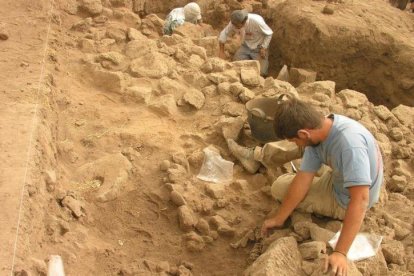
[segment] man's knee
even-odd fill
[[[289,186],[294,178],[295,174],[286,174],[279,176],[273,183],[271,189],[271,193],[273,198],[279,201],[282,201],[288,190]]]

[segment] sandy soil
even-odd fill
[[[412,275],[414,271],[414,237],[413,233],[414,169],[414,108],[405,99],[412,99],[411,88],[389,90],[401,79],[395,78],[380,81],[383,90],[397,95],[389,107],[374,105],[361,93],[342,89],[351,88],[370,95],[372,87],[351,85],[355,75],[345,73],[345,65],[324,60],[346,59],[343,48],[330,46],[329,41],[350,41],[358,26],[359,9],[363,6],[368,28],[383,33],[397,29],[400,16],[406,27],[414,16],[378,1],[372,7],[360,1],[334,3],[335,15],[344,13],[352,27],[344,34],[331,32],[336,21],[317,11],[325,7],[325,1],[300,1],[301,6],[312,14],[312,21],[301,29],[303,35],[290,48],[284,43],[273,47],[275,54],[272,58],[273,73],[299,51],[300,39],[309,39],[312,23],[331,31],[328,39],[320,38],[329,54],[318,52],[317,42],[302,59],[290,65],[318,72],[318,80],[334,80],[338,82],[310,82],[295,88],[288,83],[275,80],[275,73],[266,80],[258,76],[256,63],[231,63],[215,58],[217,42],[214,36],[227,20],[230,10],[243,7],[270,16],[270,11],[278,10],[277,17],[283,16],[287,29],[275,32],[275,36],[293,40],[296,21],[303,16],[291,1],[269,1],[267,9],[256,1],[199,1],[205,12],[206,23],[203,27],[183,26],[174,37],[160,37],[161,19],[169,9],[184,2],[110,0],[68,1],[2,1],[0,32],[8,34],[8,40],[1,40],[0,65],[4,76],[1,88],[0,147],[3,153],[0,174],[0,197],[3,203],[0,213],[0,242],[5,246],[0,255],[1,274],[28,275],[47,275],[47,260],[52,253],[62,256],[67,275],[230,275],[255,275],[253,262],[282,237],[294,237],[285,244],[290,252],[299,252],[298,246],[316,238],[298,230],[297,222],[336,233],[341,222],[295,213],[285,229],[276,231],[269,239],[261,240],[255,233],[269,211],[278,207],[268,194],[275,176],[290,170],[289,166],[268,171],[264,167],[255,175],[248,174],[228,150],[223,133],[228,126],[244,145],[258,145],[249,132],[244,104],[248,99],[293,91],[325,112],[338,112],[359,120],[373,132],[381,145],[386,166],[386,185],[380,203],[368,213],[362,230],[384,236],[382,247],[376,258],[354,264],[355,275]],[[226,185],[205,182],[197,178],[204,156],[202,150],[212,144],[224,159],[235,162],[233,181]],[[280,263],[279,269],[287,275],[318,275],[319,257],[305,260],[297,253],[295,266]],[[361,65],[358,79],[377,78],[385,69],[374,75],[363,74],[371,58],[351,64],[356,68]],[[381,47],[411,48],[412,40],[405,39],[382,43]],[[413,66],[414,62],[400,61],[392,55],[381,60],[394,66]],[[378,16],[378,6],[389,16],[387,20]],[[367,39],[363,42],[373,48],[378,46],[374,40]],[[411,80],[401,68],[402,78]],[[228,48],[230,53],[236,48],[235,44]],[[280,25],[273,19],[272,27]]]

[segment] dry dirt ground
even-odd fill
[[[67,275],[241,275],[320,275],[320,260],[326,251],[325,240],[340,228],[340,221],[295,213],[284,229],[277,230],[267,239],[258,238],[257,231],[268,212],[278,206],[268,194],[275,176],[290,170],[289,166],[267,171],[264,167],[255,175],[248,174],[228,150],[224,136],[232,135],[245,145],[258,145],[249,133],[244,102],[255,97],[270,97],[283,93],[295,94],[315,105],[323,111],[344,114],[360,121],[372,132],[380,143],[386,165],[385,186],[379,204],[368,212],[362,231],[385,236],[377,257],[350,265],[352,275],[414,275],[414,255],[413,214],[414,208],[414,138],[413,79],[410,75],[414,60],[403,51],[414,54],[414,43],[411,37],[414,15],[391,7],[386,1],[340,1],[328,4],[324,1],[267,1],[267,7],[260,1],[199,1],[205,20],[203,27],[183,26],[171,37],[162,37],[160,31],[166,11],[189,1],[100,0],[64,1],[1,1],[0,34],[6,34],[8,38],[0,41],[0,64],[4,77],[0,86],[1,108],[0,127],[2,159],[0,174],[0,196],[2,207],[0,214],[0,275],[46,275],[49,255],[62,255]],[[275,31],[271,58],[272,74],[266,80],[258,76],[257,61],[233,63],[216,58],[217,33],[227,21],[230,10],[244,8],[263,14]],[[235,163],[232,183],[204,183],[196,177],[203,162],[203,149],[208,146],[216,148],[224,158]],[[276,73],[283,63],[317,72],[317,81],[312,80],[297,87],[276,79]],[[322,247],[310,254],[303,248],[311,241],[322,242]],[[238,45],[236,41],[227,48],[230,55]],[[377,33],[383,35],[378,43]],[[387,47],[394,51],[384,53]]]

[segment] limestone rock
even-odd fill
[[[241,70],[244,69],[250,69],[255,71],[258,76],[260,76],[260,65],[259,61],[255,60],[242,60],[240,61],[236,61],[232,62],[233,67],[236,69],[238,73],[241,73]]]
[[[310,228],[311,222],[307,221],[298,221],[293,224],[294,230],[303,240],[305,240],[309,239],[310,235]]]
[[[291,83],[294,87],[298,87],[300,84],[305,83],[311,83],[316,81],[316,77],[317,73],[313,71],[303,69],[299,68],[291,68],[289,72],[289,83]]]
[[[171,200],[175,205],[179,207],[186,204],[186,202],[182,195],[178,192],[174,190],[173,190],[170,195]]]
[[[45,181],[47,188],[48,191],[50,192],[54,190],[57,182],[57,178],[56,173],[54,170],[46,170],[44,174],[45,176]]]
[[[243,119],[240,117],[228,117],[222,116],[219,121],[218,123],[218,127],[221,128],[222,133],[224,138],[226,139],[230,139],[237,140],[240,135],[241,131],[243,127],[244,123]]]
[[[136,28],[139,28],[141,24],[141,19],[137,14],[133,13],[130,9],[126,8],[120,8],[115,10],[114,11],[114,17],[115,17],[120,20],[121,20],[128,26]]]
[[[228,63],[224,60],[219,58],[210,58],[202,65],[200,69],[205,73],[209,73],[222,72],[228,68],[229,67]]]
[[[70,209],[75,217],[78,218],[85,215],[82,209],[83,209],[83,206],[80,201],[71,196],[66,196],[62,201],[62,205]]]
[[[175,99],[173,95],[163,95],[159,97],[152,99],[149,104],[148,107],[155,112],[163,116],[169,116],[175,114],[177,110],[177,107]]]
[[[198,222],[197,221],[193,212],[187,205],[183,205],[178,208],[178,215],[180,227],[183,231],[187,232],[192,230],[196,224]]]
[[[171,162],[168,160],[163,160],[160,165],[160,170],[163,171],[167,171],[171,166]]]
[[[242,103],[246,103],[251,100],[256,96],[254,92],[247,88],[244,88],[243,92],[239,94],[239,99],[240,99]]]
[[[394,263],[395,264],[402,265],[405,263],[404,258],[405,255],[404,248],[403,244],[399,241],[390,241],[385,244],[382,245],[382,252],[384,255],[385,259],[388,264]]]
[[[132,98],[135,102],[140,103],[149,103],[151,99],[152,93],[152,87],[144,86],[133,86],[126,88],[125,93],[125,94]]]
[[[328,242],[335,234],[335,233],[326,229],[322,228],[315,224],[311,224],[310,228],[310,235],[312,240],[315,241],[320,241],[325,242],[328,246]]]
[[[198,68],[204,63],[204,59],[202,59],[199,55],[193,54],[191,54],[189,58],[186,60],[185,65],[189,67]]]
[[[182,76],[185,81],[189,84],[196,88],[202,89],[210,85],[211,83],[207,76],[198,70],[190,70],[185,72],[184,72]]]
[[[364,275],[387,275],[388,271],[387,264],[385,260],[381,250],[378,250],[376,255],[370,258],[360,261],[356,262],[356,265],[359,271]]]
[[[297,91],[290,83],[283,81],[275,79],[269,78],[268,77],[266,82],[265,80],[265,84],[264,88],[265,92],[261,95],[268,97],[276,97],[280,95],[281,94],[287,94],[295,98],[299,98],[299,95]]]
[[[231,91],[230,90],[231,83],[227,82],[221,82],[223,83],[219,83],[219,86],[218,84],[217,89],[219,93],[220,94],[225,95],[223,94],[227,94]]]
[[[170,78],[166,77],[162,77],[159,82],[159,87],[162,93],[164,94],[181,95],[185,90],[186,92],[187,88],[179,82]]]
[[[248,86],[258,86],[260,83],[260,73],[259,75],[257,71],[252,68],[241,68],[241,77],[242,83]]]
[[[225,190],[223,185],[214,183],[206,183],[205,186],[206,194],[215,199],[219,199],[224,197],[224,194]]]
[[[130,71],[132,76],[137,77],[161,78],[169,74],[173,63],[169,58],[159,53],[155,52],[150,52],[142,56],[133,60],[130,65]],[[147,64],[146,66],[142,66],[142,64]]]
[[[397,142],[401,141],[404,137],[404,135],[401,129],[396,127],[395,127],[390,130],[389,134],[392,139]]]
[[[317,82],[309,83],[303,83],[298,87],[296,88],[300,96],[301,95],[305,95],[310,96],[314,94],[319,93],[324,94],[331,98],[335,97],[335,82],[331,81],[315,81]]]
[[[322,11],[323,14],[331,15],[334,14],[334,6],[332,4],[329,4],[325,5]]]
[[[381,120],[385,121],[392,117],[393,117],[393,115],[390,110],[386,107],[382,105],[379,105],[374,107],[374,112]]]
[[[199,252],[205,247],[205,243],[203,238],[196,233],[195,232],[191,232],[187,234],[184,237],[186,244],[187,249],[192,252]]]
[[[414,107],[410,107],[405,105],[400,104],[400,105],[393,109],[392,112],[398,119],[402,124],[408,127],[414,128]]]
[[[113,39],[109,38],[105,38],[101,40],[96,42],[96,48],[97,52],[105,52],[110,51],[114,48],[116,47],[116,41]]]
[[[312,242],[308,242],[304,243],[299,246],[299,250],[302,256],[302,258],[307,260],[312,259],[317,259],[321,258],[325,253],[326,255],[326,245],[324,242],[318,241],[314,241]]]
[[[368,101],[367,97],[363,94],[354,90],[346,89],[344,90],[343,90],[338,93],[338,97],[339,97],[343,100],[345,107],[350,108],[358,108],[363,105],[365,105]]]
[[[210,232],[210,228],[208,222],[204,219],[200,218],[196,226],[197,232],[198,230],[201,234],[205,235],[208,235]]]
[[[142,33],[146,35],[151,38],[158,38],[158,37],[163,35],[162,31],[163,29],[164,21],[155,14],[148,14],[143,20],[142,18],[141,25]],[[146,3],[149,4],[149,1]]]
[[[233,96],[237,97],[242,93],[244,92],[245,88],[240,82],[233,82],[235,83],[231,83],[229,89]]]
[[[101,0],[81,0],[80,3],[80,9],[84,10],[85,11],[91,15],[96,15],[101,13],[102,11],[103,6],[102,5]]]
[[[78,45],[82,52],[87,53],[91,53],[95,52],[95,41],[91,39],[87,39],[85,38],[81,40]]]
[[[156,50],[157,48],[156,42],[153,40],[151,40],[142,35],[138,35],[138,34],[134,32],[137,37],[136,36],[137,39],[132,40],[128,42],[125,48],[125,55],[130,58],[132,59],[141,57],[151,52]]]
[[[197,39],[193,39],[194,44],[195,44],[204,48],[206,51],[207,56],[212,57],[216,56],[218,51],[217,52],[218,47],[219,49],[218,40],[216,36],[208,36],[206,37],[199,38]]]
[[[114,26],[111,26],[106,29],[106,37],[113,39],[117,42],[122,42],[126,40],[126,30],[125,30],[122,28]]]
[[[128,40],[132,41],[134,40],[147,39],[141,32],[134,28],[128,28],[127,32],[127,36]]]
[[[121,72],[113,72],[102,69],[98,66],[92,65],[90,64],[85,66],[84,78],[88,80],[96,87],[105,91],[117,93],[122,93],[124,89],[125,85],[125,78]]]
[[[203,106],[205,102],[205,98],[204,94],[200,91],[196,89],[190,89],[190,90],[186,92],[183,96],[183,99],[184,101],[197,109],[201,109]]]
[[[390,191],[397,192],[402,192],[406,189],[407,183],[407,178],[403,175],[401,176],[395,175],[394,174],[388,184],[388,188]]]
[[[221,227],[223,227],[229,224],[224,220],[224,218],[219,215],[216,215],[211,217],[209,223],[217,229]]]
[[[224,105],[222,110],[223,114],[230,115],[228,116],[236,117],[244,115],[246,111],[245,110],[245,106],[242,104],[234,102],[229,102]]]
[[[291,237],[287,237],[279,239],[270,245],[266,252],[261,255],[253,264],[244,271],[243,275],[248,276],[252,275],[259,276],[284,275],[301,275],[301,256],[296,243],[295,239]]]
[[[108,52],[99,54],[95,57],[95,61],[101,63],[102,67],[106,68],[107,69],[117,70],[121,70],[126,67],[125,62],[125,56],[123,55],[118,52],[112,51],[113,52]]]
[[[222,236],[228,237],[232,237],[234,236],[236,231],[235,228],[232,227],[227,224],[226,225],[222,225],[217,228],[217,232]]]

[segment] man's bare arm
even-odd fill
[[[299,172],[295,177],[292,182],[289,186],[288,190],[276,215],[272,218],[267,219],[264,223],[262,227],[262,234],[265,235],[270,228],[282,226],[285,221],[297,206],[305,197],[311,186],[315,173],[307,172]]]
[[[348,205],[345,215],[343,223],[343,227],[337,244],[335,250],[336,250],[345,254],[347,253],[352,243],[362,224],[368,206],[369,200],[369,186],[355,186],[348,188],[350,195],[351,200]]]

